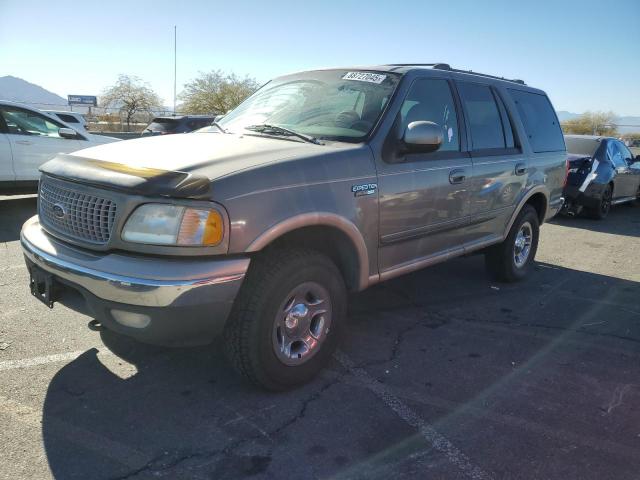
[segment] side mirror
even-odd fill
[[[640,154],[638,155],[636,155],[635,158],[632,159],[632,164],[636,163],[640,163]]]
[[[68,139],[77,139],[78,137],[78,133],[74,130],[70,128],[63,128],[65,127],[58,129],[58,133],[60,137]]]
[[[442,144],[443,138],[442,127],[434,122],[424,121],[416,121],[410,123],[405,129],[402,140],[407,151],[413,152],[428,153],[433,152],[438,150]]]

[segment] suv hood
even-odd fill
[[[308,154],[313,151],[321,151],[326,147],[281,139],[268,138],[256,136],[202,132],[198,133],[169,135],[150,138],[143,138],[112,143],[81,150],[71,155],[94,160],[119,163],[132,167],[150,167],[163,170],[197,173],[213,179],[235,172],[278,160],[282,160]]]
[[[146,195],[161,195],[191,198],[208,198],[211,180],[240,171],[254,168],[263,164],[311,156],[345,148],[331,145],[316,145],[287,140],[255,136],[204,132],[198,133],[169,135],[116,142],[84,149],[67,155],[60,155],[41,166],[40,171],[51,175],[94,185]]]

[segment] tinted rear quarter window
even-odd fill
[[[522,121],[533,152],[537,153],[557,151],[561,151],[565,150],[565,146],[562,132],[555,113],[551,104],[546,95],[512,89],[509,89]]]

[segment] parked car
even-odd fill
[[[565,140],[567,148],[569,165],[567,181],[564,193],[566,201],[563,212],[572,215],[580,214],[583,209],[590,217],[597,219],[604,219],[608,214],[612,205],[633,201],[640,197],[640,156],[634,156],[627,146],[618,139],[607,137],[594,136],[566,135]]]
[[[179,116],[157,117],[142,131],[141,135],[146,136],[161,135],[181,133],[187,133],[210,125],[215,120],[216,116],[188,115],[190,116]]]
[[[119,140],[111,137],[93,135],[86,132],[80,132],[46,114],[34,108],[7,101],[0,101],[0,192],[6,194],[35,192],[40,176],[39,167],[44,163],[60,153],[65,153]]]
[[[79,132],[87,132],[86,121],[84,117],[80,114],[76,112],[68,111],[63,111],[45,110],[44,112],[54,116],[54,118],[58,119],[64,122],[68,125],[72,127]]]
[[[560,211],[566,170],[566,150],[556,114],[545,92],[518,82],[454,69],[443,63],[309,71],[275,78],[209,129],[192,134],[145,138],[93,148],[54,159],[41,168],[39,215],[25,222],[21,235],[33,295],[51,307],[57,301],[97,318],[103,327],[146,342],[168,345],[203,344],[222,333],[230,362],[251,381],[268,389],[284,389],[310,380],[328,360],[337,344],[346,315],[347,293],[465,254],[483,251],[490,274],[503,281],[521,280],[529,271],[537,250],[540,224]],[[77,195],[87,202],[79,209]]]

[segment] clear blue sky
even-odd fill
[[[640,0],[523,1],[423,0],[353,1],[349,0],[299,1],[165,1],[159,0],[26,2],[22,0],[0,0],[0,75],[15,75],[59,94],[99,94],[122,73],[136,75],[149,82],[169,106],[173,99],[173,26],[178,25],[178,89],[201,71],[220,69],[264,81],[281,73],[317,67],[406,62],[446,62],[456,67],[521,79],[548,92],[558,111],[612,110],[621,115],[640,115]]]

